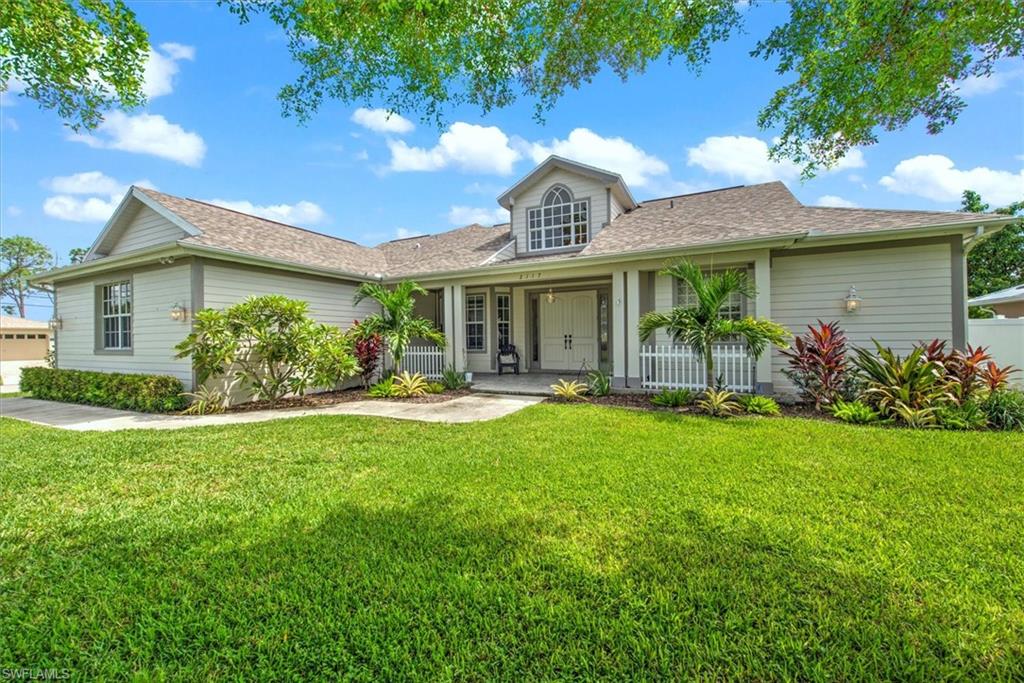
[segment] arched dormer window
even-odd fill
[[[554,185],[544,194],[540,206],[528,210],[529,247],[530,251],[561,248],[585,245],[589,239],[589,205],[587,200],[574,201],[571,191],[563,185]]]

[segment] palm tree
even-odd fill
[[[715,385],[714,363],[712,353],[712,344],[736,335],[744,340],[751,355],[757,360],[771,343],[785,349],[788,332],[783,326],[766,319],[756,319],[750,316],[738,320],[721,318],[719,311],[735,292],[749,298],[755,297],[755,289],[745,271],[731,270],[706,275],[697,264],[689,261],[682,261],[662,269],[661,275],[669,275],[688,284],[694,292],[697,302],[693,307],[677,306],[667,313],[650,312],[642,316],[638,325],[641,341],[646,341],[656,330],[665,329],[675,342],[682,342],[691,348],[705,363],[707,387]]]
[[[414,295],[426,295],[428,291],[414,281],[402,281],[390,290],[382,284],[370,282],[361,284],[357,290],[354,299],[354,305],[368,298],[375,300],[381,305],[382,312],[366,316],[360,324],[361,330],[368,335],[379,334],[383,340],[394,361],[395,371],[399,370],[406,348],[412,339],[418,337],[428,340],[443,348],[446,344],[445,335],[436,329],[431,321],[413,314],[415,302]]]

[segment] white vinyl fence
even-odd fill
[[[1024,317],[1015,319],[969,319],[968,324],[968,341],[971,346],[986,346],[994,362],[1001,366],[1010,365],[1024,369]],[[1024,386],[1024,371],[1011,374],[1011,382],[1019,387]]]
[[[419,373],[430,379],[440,379],[445,365],[445,357],[444,350],[434,345],[424,345],[414,346],[410,345],[403,356],[401,370],[412,374]]]
[[[690,349],[682,345],[661,344],[657,345],[640,345],[641,387],[650,389],[683,388],[698,390],[707,388],[704,362]],[[741,392],[752,392],[754,388],[754,365],[745,345],[741,343],[715,344],[712,352],[716,376],[721,376],[729,390]]]

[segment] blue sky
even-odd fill
[[[48,244],[64,261],[69,248],[90,245],[127,185],[139,182],[172,194],[216,201],[368,244],[411,234],[435,232],[476,220],[489,223],[503,219],[494,197],[551,151],[620,172],[640,199],[724,186],[780,179],[805,203],[885,208],[956,209],[961,189],[973,187],[995,206],[1024,197],[1024,64],[1002,63],[992,78],[965,86],[968,107],[957,123],[936,137],[926,134],[922,120],[897,133],[881,133],[879,144],[852,153],[839,167],[803,184],[795,167],[769,163],[764,154],[774,132],[757,129],[757,113],[782,81],[768,63],[747,56],[752,45],[784,16],[784,6],[757,7],[749,12],[746,34],[714,48],[711,63],[700,77],[663,61],[625,83],[606,73],[581,90],[568,93],[540,125],[528,100],[484,116],[471,107],[451,111],[445,130],[420,121],[414,112],[386,120],[370,101],[359,115],[356,106],[329,101],[306,127],[281,116],[275,92],[297,74],[281,32],[262,18],[244,26],[215,3],[133,3],[154,47],[147,83],[150,102],[143,110],[112,114],[92,136],[75,138],[56,116],[11,93],[4,93],[0,116],[0,228],[4,235],[26,234]],[[35,306],[29,315],[48,317],[48,307]]]

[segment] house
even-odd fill
[[[668,262],[685,256],[713,269],[746,268],[758,288],[755,300],[735,299],[721,314],[767,316],[798,333],[814,320],[839,320],[852,342],[864,344],[873,338],[904,351],[920,339],[943,338],[963,347],[966,337],[965,254],[972,246],[1007,223],[1008,217],[989,214],[812,207],[801,204],[781,181],[638,201],[620,175],[553,155],[496,198],[510,213],[510,223],[491,227],[472,225],[437,234],[395,240],[373,247],[139,187],[131,187],[81,264],[51,271],[40,279],[56,288],[56,363],[62,368],[172,374],[192,385],[190,360],[174,359],[173,346],[187,334],[192,313],[205,307],[223,307],[255,294],[278,293],[308,301],[314,318],[343,327],[373,311],[374,302],[352,303],[359,282],[414,279],[430,291],[416,306],[448,334],[449,346],[436,353],[442,363],[482,374],[494,370],[497,346],[508,341],[519,348],[525,372],[577,372],[582,366],[608,368],[618,387],[649,389],[665,386],[699,385],[703,378],[693,356],[662,334],[642,345],[636,327],[641,314],[686,302],[691,293],[658,271]],[[774,351],[754,363],[739,344],[725,344],[718,364],[728,383],[740,389],[785,393],[784,358]]]
[[[48,323],[34,320],[4,315],[0,315],[0,385],[18,385],[21,368],[45,365],[47,356],[50,350],[50,332]]]
[[[997,316],[1008,318],[1024,318],[1024,282],[1002,290],[997,291],[973,298],[968,301],[968,306],[977,306],[989,309]]]

